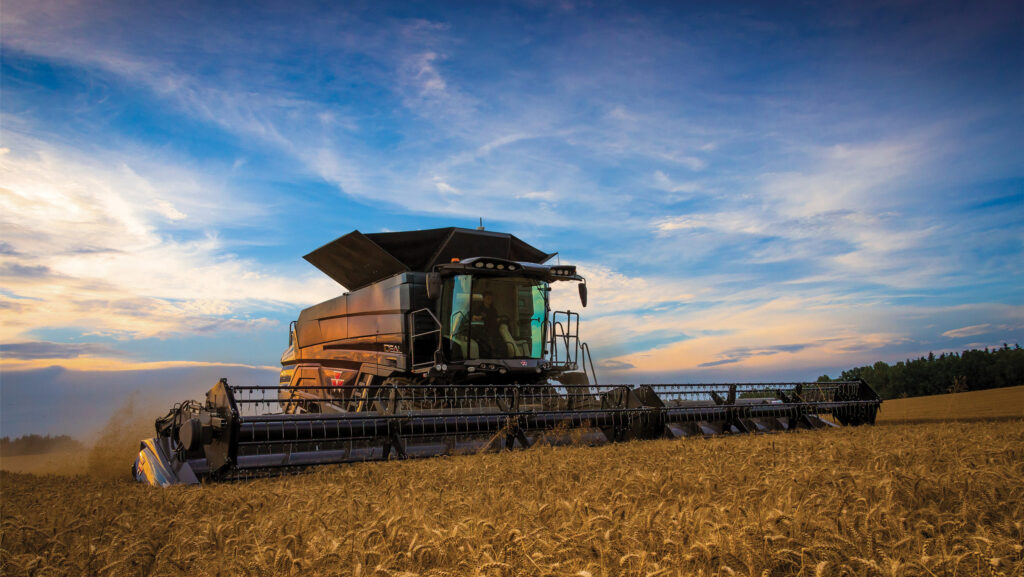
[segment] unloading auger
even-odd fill
[[[543,264],[553,257],[508,234],[456,228],[417,231],[369,234],[354,231],[304,257],[352,292],[303,310],[292,324],[278,385],[237,387],[223,379],[206,394],[205,402],[189,401],[177,405],[155,423],[157,436],[143,441],[132,473],[137,480],[161,486],[271,474],[322,464],[459,454],[545,444],[594,444],[630,440],[776,431],[874,423],[881,400],[865,382],[597,385],[588,345],[579,339],[579,313],[549,310],[550,284],[578,281],[581,304],[587,306],[586,284],[573,265]]]

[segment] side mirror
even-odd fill
[[[426,286],[427,298],[430,300],[436,300],[441,297],[442,287],[442,279],[440,274],[435,272],[427,273],[426,282]]]
[[[585,308],[587,305],[587,287],[584,281],[578,285],[579,294],[582,306]]]

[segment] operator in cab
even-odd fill
[[[498,317],[493,301],[493,293],[490,291],[485,291],[482,296],[482,305],[473,316],[471,320],[482,322],[483,327],[482,336],[478,341],[481,358],[496,358],[497,348],[497,344],[500,338],[499,334]]]

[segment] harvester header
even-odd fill
[[[574,265],[546,264],[553,256],[509,234],[458,228],[366,234],[354,231],[306,255],[307,260],[351,292],[305,309],[291,325],[277,385],[237,386],[222,380],[209,391],[204,402],[185,401],[156,421],[156,437],[144,440],[132,474],[141,482],[163,485],[247,477],[330,463],[431,456],[566,443],[594,444],[632,440],[766,432],[874,423],[881,399],[865,382],[628,385],[598,384],[588,345],[580,339],[580,314],[571,310],[551,310],[550,285],[556,282],[577,282],[582,307],[588,301],[585,280]]]

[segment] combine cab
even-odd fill
[[[207,393],[205,403],[190,401],[178,405],[156,423],[157,437],[143,441],[133,472],[138,480],[160,486],[265,474],[320,464],[477,452],[537,444],[598,443],[627,440],[775,431],[873,423],[881,400],[864,382],[679,385],[597,385],[587,345],[579,340],[579,313],[550,310],[549,297],[552,282],[577,282],[582,306],[586,306],[586,284],[573,265],[544,265],[552,257],[509,234],[454,228],[429,230],[365,235],[355,231],[307,255],[306,259],[352,292],[304,310],[291,326],[279,383],[273,386],[233,386],[223,380]]]

